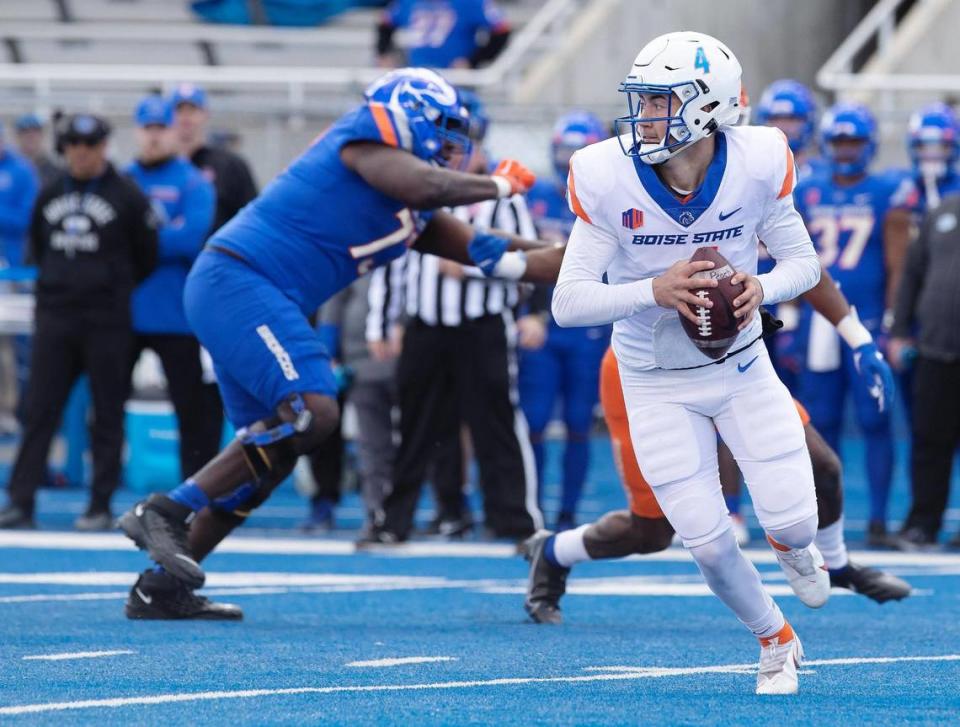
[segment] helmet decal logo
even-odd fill
[[[703,46],[697,48],[695,58],[694,67],[702,70],[704,74],[708,74],[710,71],[710,65],[708,61]]]

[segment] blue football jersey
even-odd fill
[[[395,0],[386,11],[388,21],[393,25],[404,29],[407,35],[408,65],[441,68],[449,67],[455,60],[470,57],[477,47],[476,38],[479,31],[495,32],[505,30],[508,26],[504,15],[492,0]]]
[[[801,181],[795,191],[795,203],[806,224],[823,266],[837,282],[849,302],[856,307],[862,320],[869,327],[874,323],[879,324],[884,311],[887,281],[883,229],[886,215],[896,204],[896,193],[901,181],[888,174],[869,174],[856,184],[849,186],[838,186],[828,174],[818,174]]]
[[[926,212],[928,204],[927,187],[922,178],[917,176],[915,171],[911,169],[892,170],[887,173],[899,180],[898,188],[894,196],[894,201],[897,206],[905,208],[919,216]],[[948,195],[960,193],[960,175],[953,173],[937,180],[937,192],[941,198]]]
[[[566,243],[572,229],[576,216],[570,209],[566,199],[566,191],[564,186],[554,179],[542,179],[537,181],[527,194],[528,208],[541,239]]]
[[[306,314],[314,311],[322,302],[370,270],[402,255],[418,236],[430,214],[416,211],[376,190],[341,162],[340,151],[348,142],[365,140],[398,146],[398,131],[386,107],[373,104],[360,107],[340,118],[249,204],[215,234],[208,244],[233,251],[296,302]]]

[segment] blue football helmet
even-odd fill
[[[821,150],[832,173],[847,176],[853,176],[865,173],[876,151],[876,122],[871,111],[863,104],[837,103],[825,112],[820,124]],[[847,155],[837,150],[833,143],[842,140],[862,140],[863,144],[855,154]]]
[[[471,117],[457,90],[436,72],[423,68],[404,68],[391,71],[373,82],[363,93],[369,106],[387,110],[386,118],[379,116],[391,127],[398,146],[429,162],[447,167],[452,158],[459,158],[459,166],[464,166],[469,158],[472,145],[469,135]]]
[[[812,142],[815,130],[817,107],[815,99],[808,87],[801,83],[790,79],[782,79],[774,82],[765,89],[756,108],[756,122],[761,125],[776,126],[785,132],[791,150],[797,154]],[[796,122],[791,124],[790,120],[795,118]]]
[[[936,178],[940,179],[954,174],[956,162],[960,156],[960,126],[954,113],[945,103],[934,103],[915,112],[910,118],[907,139],[908,150],[915,172],[919,175],[926,173],[926,169],[932,169]]]
[[[566,181],[570,159],[575,152],[586,146],[600,141],[608,137],[608,128],[598,117],[591,113],[584,111],[575,111],[566,114],[558,119],[554,126],[551,144],[551,158],[556,174],[562,179]]]

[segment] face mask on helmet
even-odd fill
[[[618,89],[627,96],[628,114],[615,120],[615,130],[624,153],[650,164],[658,164],[666,161],[697,141],[714,133],[722,126],[737,124],[740,115],[741,71],[739,62],[725,46],[715,39],[700,33],[683,31],[658,37],[642,49],[625,80]]]
[[[875,123],[871,114],[865,107],[841,105],[830,110],[826,113],[821,125],[821,148],[833,174],[843,176],[857,176],[865,173],[876,151],[875,130]]]
[[[960,151],[960,141],[957,122],[951,110],[943,104],[935,104],[914,114],[910,119],[908,137],[908,150],[915,172],[918,176],[940,180],[953,174]]]

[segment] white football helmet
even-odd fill
[[[615,121],[618,136],[625,155],[637,157],[649,164],[660,164],[675,155],[691,144],[714,133],[719,127],[737,124],[740,116],[741,64],[724,44],[709,35],[688,31],[663,34],[650,42],[640,51],[619,90],[627,94],[629,114]],[[646,122],[667,121],[667,132],[658,143],[644,142],[642,132],[638,133],[637,124],[641,122],[642,96],[659,94],[668,97],[667,115],[642,120]]]

